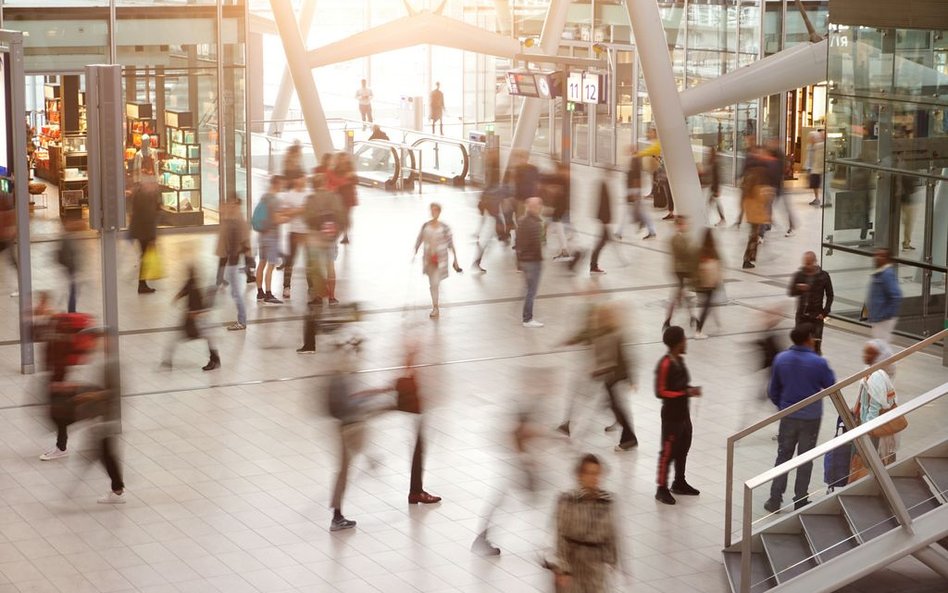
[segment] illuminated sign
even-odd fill
[[[562,92],[559,72],[545,72],[511,71],[506,73],[508,92],[511,95],[546,99],[550,99],[562,96]]]

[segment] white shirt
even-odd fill
[[[359,105],[370,105],[373,97],[373,94],[370,88],[366,87],[360,87],[357,91],[355,95],[358,100]]]
[[[308,193],[304,191],[291,191],[284,192],[281,202],[281,207],[289,209],[298,209],[304,207]],[[307,234],[309,230],[304,220],[303,216],[295,216],[290,221],[288,225],[288,232],[293,233]]]

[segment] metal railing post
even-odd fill
[[[731,547],[732,542],[733,497],[734,451],[735,442],[729,437],[727,443],[726,472],[725,512],[725,548]]]
[[[741,550],[741,576],[740,593],[750,593],[751,583],[751,555],[752,525],[751,513],[753,505],[753,490],[745,484],[743,500],[744,500]]]

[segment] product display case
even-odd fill
[[[152,148],[160,149],[160,141],[157,129],[157,122],[154,118],[152,105],[148,103],[141,103],[127,102],[126,107],[127,131],[125,145],[125,160],[127,172],[131,171],[136,152],[141,148],[143,136],[147,134],[149,138],[149,143]]]
[[[58,177],[58,184],[60,196],[60,214],[62,218],[81,217],[82,206],[88,202],[88,168],[86,138],[85,134],[64,134],[62,142],[61,170]]]
[[[35,172],[38,177],[54,182],[59,182],[59,172],[62,166],[61,127],[62,110],[61,87],[57,84],[45,84],[44,89],[44,114],[46,123],[40,127],[39,140],[39,146],[35,154]]]
[[[203,214],[201,202],[201,146],[198,140],[197,131],[191,127],[193,120],[190,112],[166,111],[165,123],[167,154],[161,165],[159,180],[162,190],[163,219],[168,224],[175,226],[203,225]]]

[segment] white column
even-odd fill
[[[539,53],[546,55],[556,55],[559,47],[567,19],[570,0],[551,0],[541,33]],[[531,98],[526,98],[521,107],[515,128],[511,145],[512,149],[520,149],[529,150],[532,146],[539,121],[540,111],[543,105],[547,100]],[[564,120],[563,125],[569,125]]]
[[[334,150],[325,114],[320,101],[311,69],[307,62],[307,51],[293,12],[290,0],[271,0],[271,5],[276,23],[285,52],[287,62],[299,99],[306,127],[317,158],[322,153]]]
[[[664,29],[657,2],[653,0],[625,0],[659,137],[662,146],[665,165],[677,213],[688,216],[695,230],[704,225],[706,220],[705,205],[679,94],[676,85]]]
[[[282,75],[278,92],[271,115],[271,122],[268,129],[268,135],[279,135],[282,131],[284,125],[282,121],[287,117],[289,107],[293,94],[293,82],[288,65]],[[304,0],[300,12],[299,18],[301,35],[305,46],[310,32],[315,12],[316,0]]]

